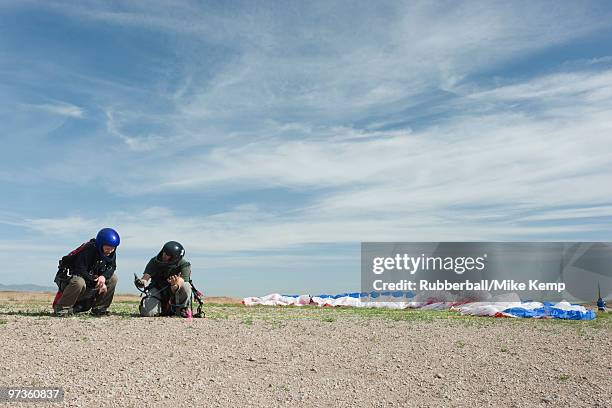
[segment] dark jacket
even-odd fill
[[[151,276],[151,285],[156,288],[161,289],[168,286],[167,280],[170,276],[177,275],[181,276],[185,282],[189,282],[191,278],[191,266],[189,262],[183,259],[182,259],[177,263],[165,263],[160,261],[161,253],[149,261],[145,269],[144,273]]]
[[[63,266],[68,269],[68,273],[73,276],[80,276],[85,280],[88,286],[95,285],[95,279],[99,276],[104,276],[107,281],[112,277],[116,269],[116,252],[112,253],[108,260],[103,259],[95,245],[95,240],[92,239],[71,259]]]

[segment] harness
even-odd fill
[[[68,254],[61,258],[58,264],[58,270],[53,281],[57,284],[59,292],[63,291],[64,287],[74,275],[71,270],[74,266],[75,260],[78,254],[95,245],[95,238],[82,244],[77,248],[73,250]],[[94,280],[99,276],[104,274],[106,270],[110,267],[110,264],[100,259],[95,262],[87,273],[80,275],[85,281],[88,289],[92,289],[94,284]]]
[[[58,287],[56,294],[52,303],[54,309],[61,298],[65,287],[73,276],[71,269],[74,265],[74,261],[77,255],[92,245],[95,245],[95,239],[91,239],[70,252],[70,253],[62,257],[58,263],[58,270],[55,276],[54,281]],[[92,296],[87,296],[83,299],[74,305],[74,312],[88,311],[94,303],[95,291]],[[102,269],[107,265],[99,261],[94,267],[93,271],[100,274],[104,273]],[[92,282],[87,276],[83,276],[86,282],[87,291],[91,294],[92,289]]]
[[[63,292],[63,285],[69,281],[72,276],[70,269],[73,265],[74,260],[76,256],[91,244],[93,239],[82,244],[68,254],[61,258],[58,264],[58,270],[54,279],[54,282],[58,285],[59,292]]]
[[[170,301],[171,296],[164,296],[161,294],[169,292],[169,284],[159,290],[159,296],[153,295],[148,286],[141,288],[135,285],[138,291],[141,293],[140,308],[142,308],[146,299],[151,298],[159,300],[162,306],[162,315],[167,316],[172,314],[170,309],[174,306]],[[203,307],[204,303],[202,299],[203,295],[194,285],[190,278],[189,283],[192,289],[191,293],[190,304],[191,315],[196,318],[201,318],[205,317],[205,313],[203,311]],[[198,303],[196,313],[193,313],[193,303],[194,299]],[[134,282],[139,279],[136,273],[134,273]]]

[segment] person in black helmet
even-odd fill
[[[184,259],[185,250],[182,245],[175,241],[168,241],[162,248],[158,254],[149,261],[141,278],[134,281],[137,287],[144,288],[149,281],[148,291],[150,295],[144,299],[140,308],[140,316],[149,317],[164,315],[175,315],[188,317],[191,294],[191,264]]]

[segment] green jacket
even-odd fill
[[[145,269],[144,273],[151,276],[151,286],[158,288],[163,288],[168,286],[167,280],[170,276],[177,275],[181,276],[185,282],[189,282],[191,278],[191,266],[189,262],[183,259],[182,259],[177,263],[164,263],[158,260],[158,257],[153,257],[148,263]]]

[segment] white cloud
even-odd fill
[[[564,85],[566,77],[555,74],[531,80],[526,84],[512,84],[466,96],[455,101],[462,109],[460,115],[449,115],[444,121],[417,131],[359,131],[346,127],[316,128],[292,124],[280,130],[308,136],[300,140],[266,139],[243,145],[218,147],[204,154],[187,155],[179,164],[172,163],[173,172],[163,165],[143,173],[129,174],[119,186],[122,191],[140,194],[148,192],[195,191],[203,192],[220,187],[247,190],[273,186],[310,192],[308,201],[287,213],[263,214],[258,208],[240,209],[211,217],[177,218],[159,228],[187,237],[198,246],[223,251],[270,248],[325,242],[357,242],[363,240],[404,240],[408,237],[424,240],[506,239],[518,237],[583,236],[608,229],[604,221],[579,226],[575,220],[587,213],[583,206],[608,206],[612,195],[612,161],[605,148],[611,143],[612,121],[609,116],[612,99],[593,100],[593,93],[612,85],[610,71],[573,73],[572,91]],[[555,96],[537,98],[538,110],[514,104],[535,94]],[[133,225],[134,236],[152,236],[153,231]],[[548,220],[556,216],[561,225],[537,225],[538,221]],[[493,103],[502,105],[483,112],[482,107]]]
[[[302,3],[295,9],[257,7],[246,4],[223,11],[190,2],[175,4],[161,1],[125,3],[120,9],[101,1],[75,3],[59,1],[39,5],[74,19],[162,32],[168,37],[177,59],[175,65],[168,63],[163,68],[188,79],[171,86],[162,82],[149,89],[150,95],[137,99],[129,92],[120,94],[106,110],[144,114],[109,118],[108,132],[119,137],[130,149],[140,152],[169,148],[179,150],[196,145],[222,144],[238,135],[242,142],[269,137],[261,117],[308,126],[337,126],[370,117],[396,115],[427,100],[431,93],[439,91],[453,92],[462,79],[510,61],[520,60],[541,49],[566,42],[608,26],[610,15],[596,13],[586,6],[567,4],[560,8],[553,3],[521,3],[486,5],[472,2],[447,4],[425,3],[359,4],[316,2]],[[166,131],[137,133],[128,131],[159,117],[170,127]],[[165,112],[159,112],[159,99],[169,103]],[[209,69],[211,55],[217,65]],[[93,89],[92,93],[103,92],[107,89]]]
[[[23,104],[22,106],[29,109],[33,109],[50,113],[62,116],[65,116],[75,118],[82,118],[84,115],[84,110],[78,106],[67,103],[61,102],[50,104]]]
[[[612,76],[609,72],[573,74],[578,91],[561,94],[557,90],[563,81],[556,75],[530,81],[528,86],[513,85],[469,95],[455,102],[463,107],[460,115],[451,114],[442,122],[418,131],[361,131],[340,127],[299,130],[309,135],[301,140],[266,139],[243,145],[218,147],[206,153],[186,154],[184,160],[171,164],[173,171],[163,165],[145,173],[131,173],[117,184],[121,191],[132,193],[175,190],[203,190],[220,186],[261,187],[280,186],[290,188],[319,190],[332,187],[338,190],[322,200],[321,208],[333,208],[343,201],[354,208],[364,205],[373,210],[385,203],[396,207],[407,201],[413,206],[448,205],[453,203],[502,202],[530,202],[541,206],[551,202],[573,204],[588,201],[606,203],[609,191],[602,182],[612,175],[612,161],[604,148],[611,142],[612,121],[608,114],[612,104],[612,98],[594,101],[591,94],[612,85]],[[515,102],[533,94],[533,88],[540,94],[556,94],[552,101],[539,97],[537,111],[514,106]],[[505,104],[483,113],[481,107],[501,101]],[[365,198],[371,190],[371,199]]]
[[[492,101],[521,101],[534,99],[541,103],[561,103],[574,104],[581,101],[597,102],[602,101],[610,103],[612,92],[612,71],[586,71],[555,74],[542,78],[538,78],[521,84],[504,86],[483,92],[470,94],[468,98]]]
[[[574,208],[570,209],[548,210],[542,211],[541,214],[522,217],[520,221],[537,221],[578,219],[587,218],[612,217],[612,206],[598,206],[596,207]]]
[[[354,243],[364,240],[476,240],[565,237],[580,237],[610,229],[600,218],[584,226],[579,219],[591,215],[607,218],[611,195],[612,161],[608,153],[612,131],[612,75],[605,58],[563,67],[564,71],[522,80],[502,78],[504,63],[523,64],[534,54],[610,27],[610,15],[596,15],[588,4],[524,3],[386,3],[303,2],[292,10],[245,5],[225,12],[193,3],[133,2],[123,4],[120,10],[103,1],[20,3],[50,9],[91,28],[109,25],[155,33],[172,52],[169,60],[154,60],[159,66],[141,82],[120,77],[99,77],[59,61],[50,67],[33,56],[34,73],[19,73],[22,82],[60,78],[62,88],[90,97],[87,119],[100,120],[99,133],[74,141],[52,163],[36,167],[40,179],[93,185],[140,209],[101,213],[100,217],[73,216],[13,217],[4,224],[27,229],[40,238],[76,244],[104,226],[117,227],[128,250],[154,250],[169,238],[186,242],[198,257],[209,253],[284,249],[319,243]],[[250,191],[271,187],[301,193],[305,197],[300,204],[281,203],[271,211],[259,202],[241,207],[218,199],[223,209],[211,216],[183,208],[174,212],[158,204],[174,194],[202,196],[240,190],[243,202],[250,202]],[[85,117],[85,108],[62,102],[26,106],[57,115],[45,129],[58,129],[60,119]],[[95,155],[96,162],[109,163],[103,175],[83,170],[89,166],[71,159]],[[501,85],[484,85],[479,81],[482,74]],[[121,143],[104,143],[109,134]],[[14,174],[0,172],[3,179]]]
[[[118,124],[113,111],[108,109],[105,113],[107,118],[106,124],[108,132],[122,140],[130,149],[136,152],[144,152],[151,151],[155,149],[164,142],[164,138],[157,135],[149,135],[136,137],[128,135],[124,132],[120,130],[120,124]]]
[[[606,229],[604,224],[532,225],[525,223],[526,219],[504,218],[493,210],[471,211],[452,209],[410,209],[409,204],[402,208],[392,208],[378,213],[366,212],[362,215],[330,209],[326,211],[271,213],[252,208],[243,208],[207,216],[182,216],[165,209],[158,208],[128,213],[116,213],[83,223],[73,218],[43,219],[28,220],[22,225],[35,231],[44,233],[42,242],[54,236],[54,241],[63,242],[79,241],[94,235],[101,226],[110,226],[117,229],[122,238],[122,249],[128,251],[142,250],[155,251],[158,246],[169,240],[177,240],[189,247],[191,255],[203,257],[213,254],[232,254],[239,257],[246,251],[270,251],[296,249],[309,244],[357,244],[362,241],[446,241],[527,239],[538,239],[565,234],[579,235]],[[570,211],[566,214],[558,213],[557,218],[574,219],[576,215]],[[151,217],[155,212],[161,217]]]
[[[53,245],[38,243],[32,243],[27,241],[21,240],[17,241],[13,240],[10,241],[0,240],[0,250],[5,253],[9,254],[12,253],[17,253],[24,254],[22,253],[40,254],[44,253],[59,254],[65,252],[67,249],[59,245]]]
[[[21,226],[26,227],[32,230],[48,235],[64,236],[69,235],[74,235],[91,233],[93,231],[97,232],[99,227],[95,220],[85,218],[78,216],[70,216],[72,217],[60,218],[35,218],[25,219],[19,222]]]

